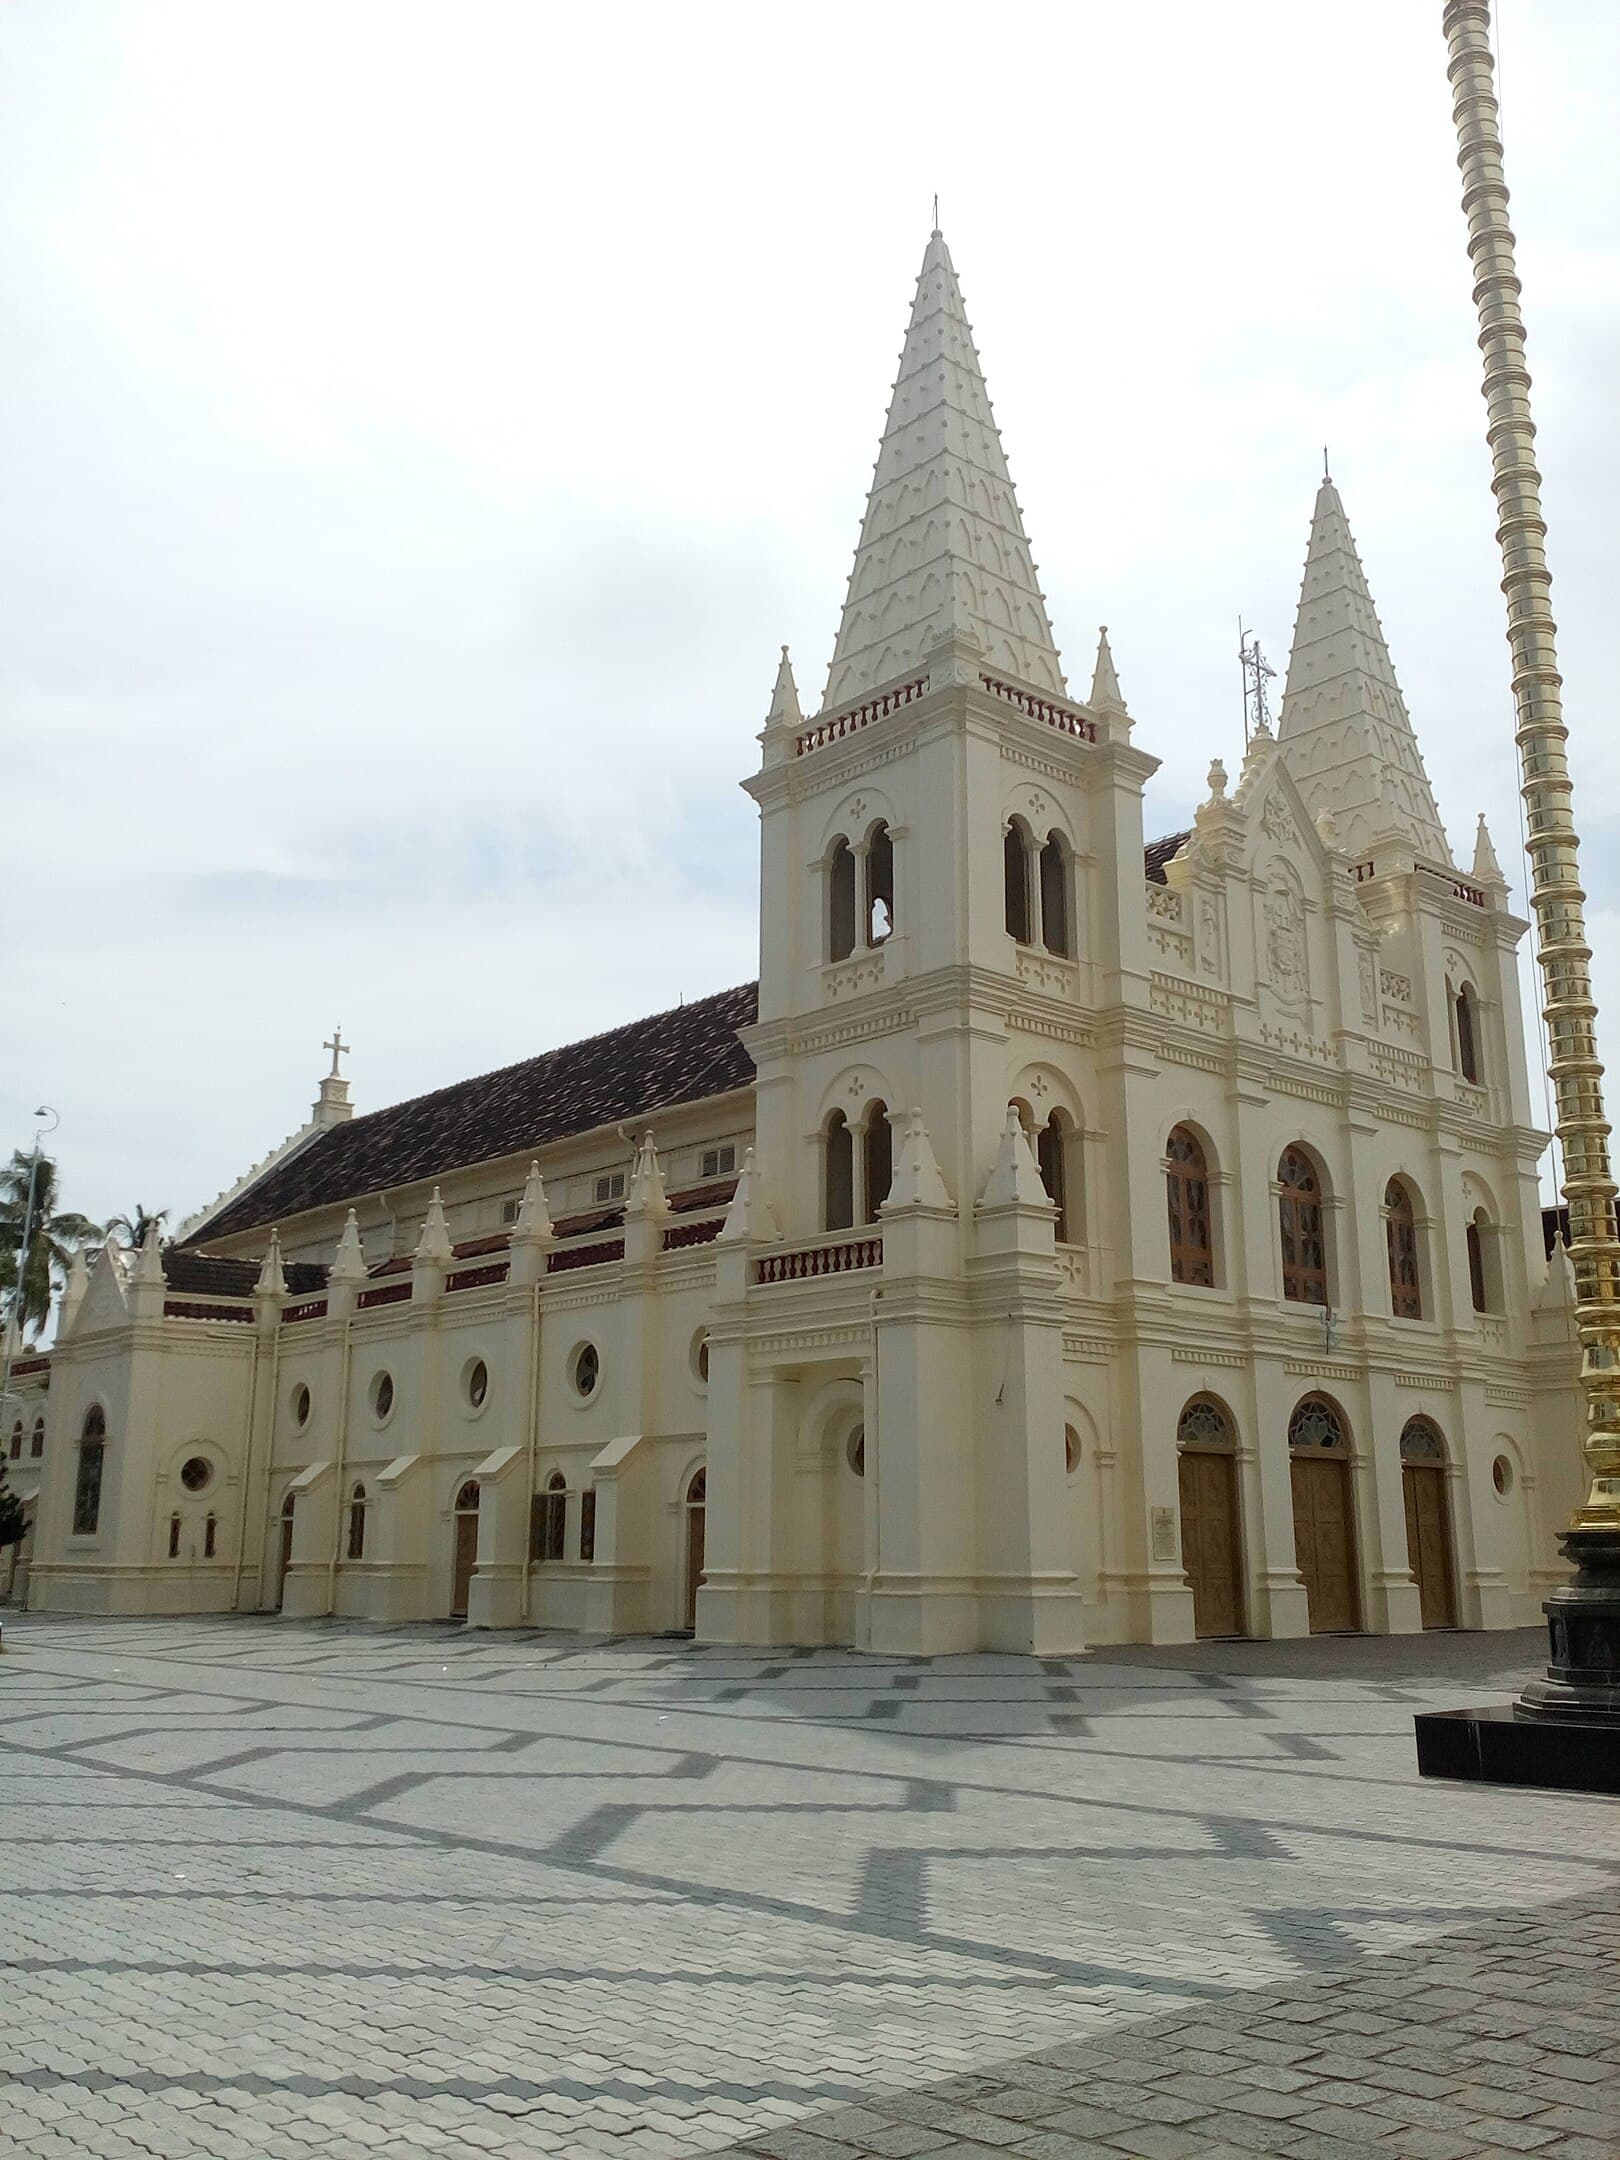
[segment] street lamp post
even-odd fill
[[[1546,1599],[1551,1655],[1545,1678],[1529,1684],[1511,1708],[1425,1714],[1416,1720],[1420,1772],[1489,1781],[1620,1791],[1620,1249],[1595,1019],[1558,667],[1521,311],[1491,52],[1489,0],[1444,0],[1443,17],[1476,304],[1508,625],[1534,915],[1571,1235],[1590,1481],[1588,1496],[1559,1542],[1576,1575]]]

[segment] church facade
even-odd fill
[[[1319,489],[1279,726],[1257,728],[1233,774],[1215,762],[1191,830],[1147,841],[1142,800],[1157,763],[1138,740],[1104,633],[1083,698],[1065,680],[948,251],[936,232],[926,252],[823,702],[805,715],[785,651],[748,788],[761,816],[760,980],[373,1115],[353,1116],[336,1054],[310,1121],[169,1245],[74,1268],[51,1353],[22,1360],[5,1414],[12,1475],[38,1498],[18,1585],[33,1606],[90,1613],[257,1610],[624,1632],[694,1629],[700,1641],[1066,1654],[1099,1643],[1531,1623],[1559,1569],[1552,1537],[1580,1496],[1572,1279],[1561,1246],[1547,1259],[1518,987],[1519,920],[1483,825],[1466,871],[1452,858],[1337,489]]]

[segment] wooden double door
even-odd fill
[[[1456,1605],[1445,1469],[1440,1465],[1408,1463],[1403,1465],[1402,1475],[1409,1562],[1419,1588],[1421,1625],[1426,1629],[1456,1627]]]
[[[1357,1632],[1360,1623],[1349,1462],[1343,1455],[1294,1453],[1290,1463],[1297,1564],[1305,1584],[1311,1633]]]
[[[1238,1637],[1245,1632],[1241,1544],[1234,1456],[1228,1452],[1183,1447],[1177,1458],[1183,1566],[1193,1593],[1195,1634],[1200,1638]]]

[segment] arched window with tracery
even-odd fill
[[[1064,957],[1072,956],[1074,950],[1070,907],[1071,859],[1064,838],[1054,829],[1040,850],[1038,874],[1041,904],[1042,943],[1049,952]]]
[[[847,1118],[840,1109],[832,1113],[825,1128],[823,1174],[823,1227],[829,1231],[852,1228],[854,1221],[854,1140]]]
[[[1174,1282],[1213,1288],[1213,1245],[1209,1177],[1205,1152],[1197,1135],[1188,1126],[1178,1125],[1169,1135],[1166,1152],[1166,1191],[1171,1277]]]
[[[1416,1217],[1410,1190],[1400,1178],[1388,1181],[1384,1198],[1387,1256],[1393,1317],[1419,1320],[1423,1317],[1422,1294],[1418,1255]]]
[[[367,1494],[363,1483],[357,1482],[352,1489],[349,1505],[346,1556],[351,1561],[360,1561],[364,1556],[367,1504]]]
[[[1020,944],[1033,943],[1031,879],[1030,874],[1030,836],[1020,820],[1014,817],[1009,823],[1004,834],[1004,911],[1006,932]]]
[[[1284,1300],[1322,1306],[1328,1304],[1325,1221],[1321,1180],[1314,1162],[1302,1148],[1292,1147],[1285,1151],[1278,1166],[1279,1224]]]
[[[892,932],[894,924],[894,857],[892,836],[886,823],[879,821],[869,836],[866,849],[866,941],[873,947],[885,942]]]
[[[1054,1237],[1057,1243],[1070,1243],[1068,1196],[1068,1136],[1061,1112],[1054,1110],[1037,1132],[1035,1144],[1037,1165],[1042,1183],[1055,1209]]]
[[[106,1441],[105,1415],[99,1405],[91,1405],[83,1421],[79,1444],[73,1516],[73,1535],[94,1535],[98,1527],[103,1478]]]
[[[880,1099],[872,1103],[867,1113],[862,1139],[863,1221],[875,1224],[879,1219],[879,1211],[892,1187],[893,1133],[885,1105]]]
[[[846,837],[839,836],[834,843],[828,869],[828,958],[835,962],[851,956],[855,948],[857,927],[857,887],[855,854]]]

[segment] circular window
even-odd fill
[[[1066,1472],[1071,1476],[1077,1471],[1081,1460],[1081,1443],[1078,1433],[1072,1425],[1066,1425],[1064,1429],[1064,1451]]]
[[[374,1377],[370,1389],[370,1400],[373,1415],[379,1423],[387,1420],[394,1406],[395,1390],[391,1374],[384,1370]]]
[[[864,1477],[866,1453],[864,1425],[858,1425],[852,1431],[846,1444],[846,1457],[850,1468],[857,1477]]]
[[[1492,1481],[1498,1496],[1507,1497],[1513,1489],[1514,1477],[1512,1464],[1505,1455],[1499,1455],[1493,1460],[1492,1471]]]
[[[691,1351],[691,1365],[694,1376],[700,1385],[706,1385],[709,1377],[709,1342],[707,1330],[700,1330],[693,1339]]]
[[[204,1490],[211,1480],[212,1467],[207,1459],[198,1454],[186,1459],[180,1469],[180,1480],[187,1493],[198,1493]]]
[[[586,1342],[577,1349],[572,1360],[571,1377],[574,1388],[582,1398],[589,1399],[597,1391],[600,1375],[599,1354],[594,1344]]]
[[[475,1410],[482,1407],[487,1397],[489,1385],[489,1376],[486,1362],[481,1359],[474,1359],[467,1368],[464,1377],[464,1386],[468,1404]]]
[[[311,1413],[311,1393],[307,1385],[301,1384],[295,1388],[292,1399],[292,1409],[296,1424],[301,1428],[307,1424]]]

